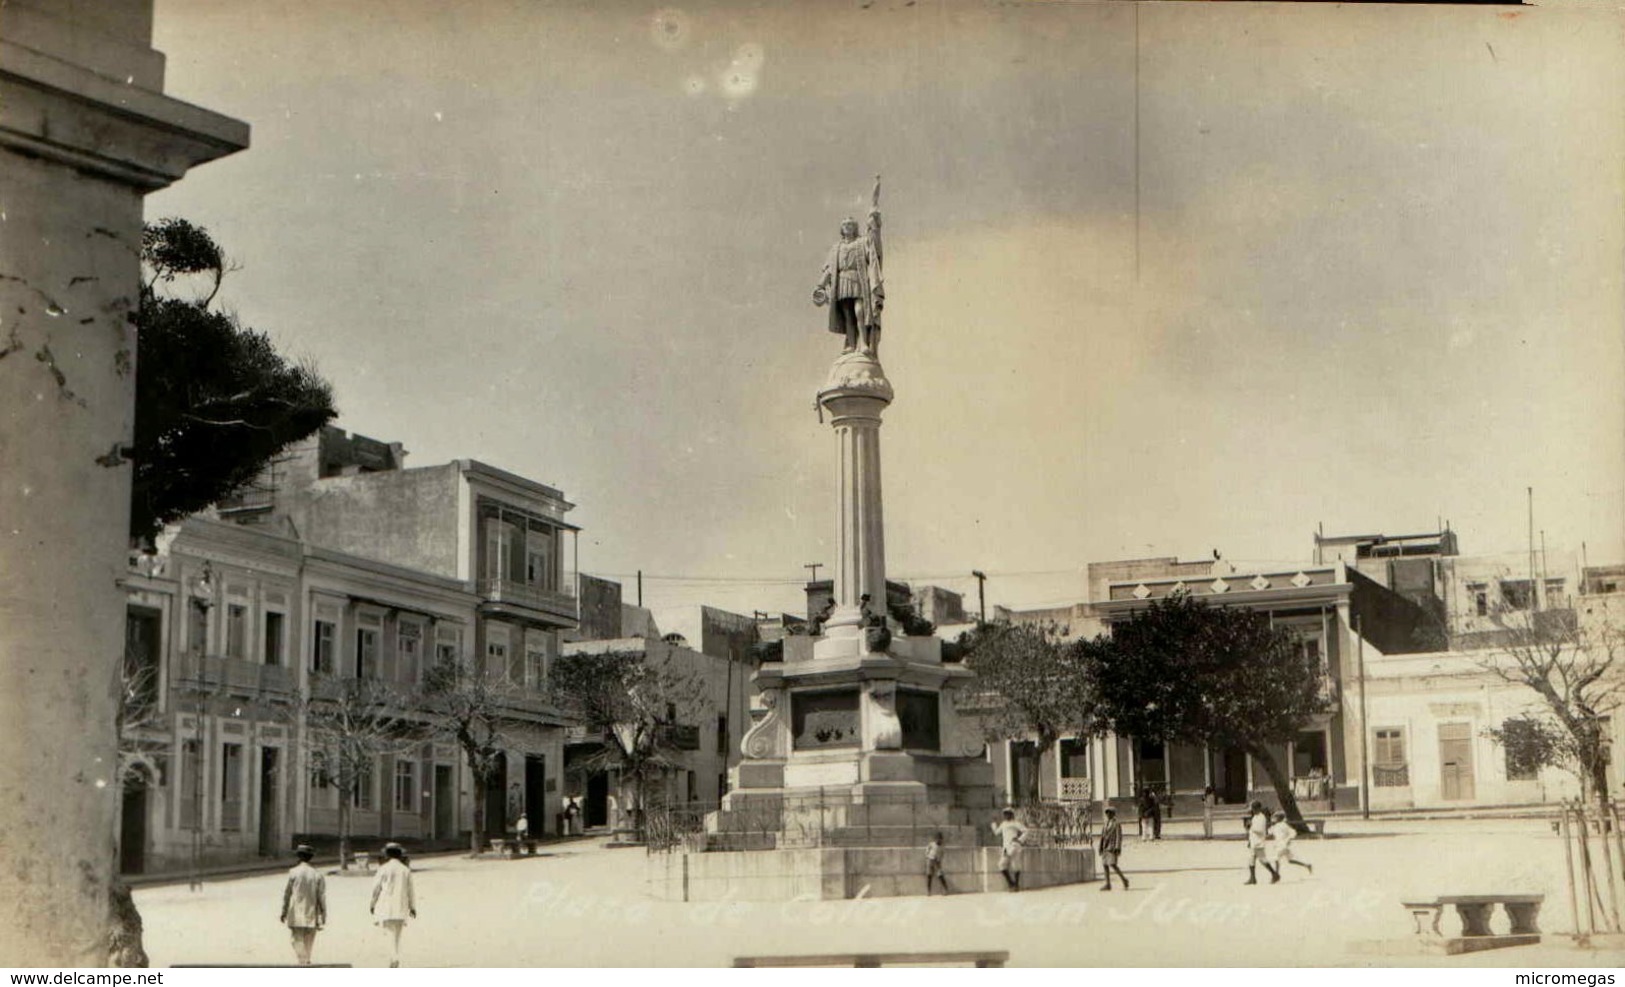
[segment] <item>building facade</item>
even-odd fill
[[[472,779],[460,748],[431,738],[432,717],[418,698],[435,663],[457,662],[499,684],[502,754],[486,795],[484,836],[503,834],[525,813],[534,833],[551,832],[562,805],[565,723],[547,700],[547,673],[562,634],[576,627],[574,528],[563,519],[572,506],[558,490],[469,459],[408,471],[402,448],[329,428],[278,460],[251,490],[168,531],[155,554],[134,555],[127,581],[126,756],[132,763],[121,826],[125,872],[175,870],[284,852],[297,839],[325,840],[338,834],[341,796],[352,835],[448,845],[469,840],[474,823]],[[331,699],[359,681],[387,690],[403,724],[425,737],[421,745],[388,745],[344,797],[306,714],[311,703]]]

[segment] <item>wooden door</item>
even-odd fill
[[[1441,773],[1441,798],[1450,801],[1462,801],[1471,800],[1475,797],[1470,724],[1457,723],[1439,725],[1439,738]]]

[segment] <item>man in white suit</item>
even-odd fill
[[[400,965],[400,937],[407,920],[416,918],[415,903],[411,870],[404,861],[404,849],[397,843],[390,842],[384,848],[386,860],[377,873],[371,897],[370,909],[376,923],[390,933],[392,942],[392,956],[390,967],[395,968]]]
[[[282,906],[281,921],[289,927],[296,956],[300,965],[309,965],[316,933],[324,926],[326,918],[325,879],[310,863],[315,851],[310,846],[301,844],[294,850],[299,862],[289,870]]]

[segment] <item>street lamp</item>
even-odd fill
[[[986,624],[985,594],[985,588],[986,574],[979,570],[973,570],[971,575],[978,580],[979,616],[980,614],[979,623]]]
[[[205,707],[204,685],[205,677],[205,656],[207,637],[207,614],[214,605],[215,589],[211,562],[205,561],[203,571],[194,583],[191,603],[204,615],[204,629],[199,641],[188,643],[194,646],[197,660],[196,677],[194,684],[194,732],[195,760],[191,782],[194,786],[191,867],[189,890],[198,891],[202,889],[201,872],[201,851],[204,783],[203,768],[204,759],[203,722]],[[186,765],[182,756],[182,768]]]

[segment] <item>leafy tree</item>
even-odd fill
[[[563,655],[552,664],[548,686],[560,708],[593,731],[603,734],[607,743],[600,752],[582,762],[582,771],[617,769],[629,800],[636,833],[642,838],[649,783],[668,770],[680,768],[673,727],[682,723],[697,723],[702,716],[715,715],[709,708],[703,676],[691,668],[683,667],[679,657],[668,652],[660,658],[648,651],[614,651],[603,653],[576,653]]]
[[[1509,683],[1525,686],[1535,691],[1544,703],[1546,717],[1528,716],[1508,722],[1500,731],[1489,731],[1512,753],[1529,759],[1528,766],[1561,766],[1577,775],[1587,796],[1606,803],[1609,798],[1607,771],[1609,748],[1606,725],[1625,703],[1625,669],[1616,661],[1622,645],[1622,630],[1603,615],[1594,621],[1583,621],[1571,610],[1504,610],[1494,616],[1501,645],[1479,662],[1480,667]]]
[[[1327,678],[1319,660],[1290,631],[1272,626],[1266,614],[1240,608],[1212,607],[1183,593],[1158,602],[1114,627],[1111,635],[1088,642],[1077,649],[1112,729],[1121,735],[1242,749],[1266,770],[1283,811],[1295,824],[1303,821],[1286,771],[1271,748],[1289,742],[1309,719],[1332,706]]]
[[[459,657],[448,655],[438,659],[426,669],[420,706],[432,715],[431,728],[435,734],[457,744],[463,754],[473,782],[474,814],[470,851],[477,856],[487,835],[486,805],[490,786],[494,782],[509,740],[504,731],[513,690],[505,680],[493,677]]]
[[[1579,762],[1567,748],[1567,738],[1563,731],[1545,719],[1527,713],[1504,721],[1502,726],[1486,729],[1483,733],[1505,750],[1509,774],[1529,774],[1549,766],[1568,767]]]
[[[313,694],[301,702],[304,719],[303,744],[310,758],[311,775],[337,791],[341,869],[348,869],[350,863],[351,811],[363,784],[372,784],[379,757],[405,755],[420,747],[424,739],[421,725],[403,715],[409,703],[381,680],[320,677],[313,684]]]
[[[147,275],[136,320],[138,338],[134,443],[129,455],[134,462],[131,536],[150,540],[162,526],[203,509],[247,485],[282,449],[314,432],[336,416],[331,387],[310,365],[285,361],[264,333],[241,325],[233,315],[211,308],[228,268],[223,253],[207,231],[179,218],[148,224],[143,235],[141,256]],[[210,286],[202,298],[176,297],[177,284],[201,279]]]
[[[958,644],[964,655],[964,663],[977,674],[976,685],[961,692],[967,712],[977,715],[989,740],[1035,737],[1040,758],[1068,733],[1097,733],[1097,698],[1075,648],[1064,645],[1042,630],[1025,625],[985,624],[962,636]],[[1038,795],[1036,774],[1029,791],[1018,794],[1036,802]]]

